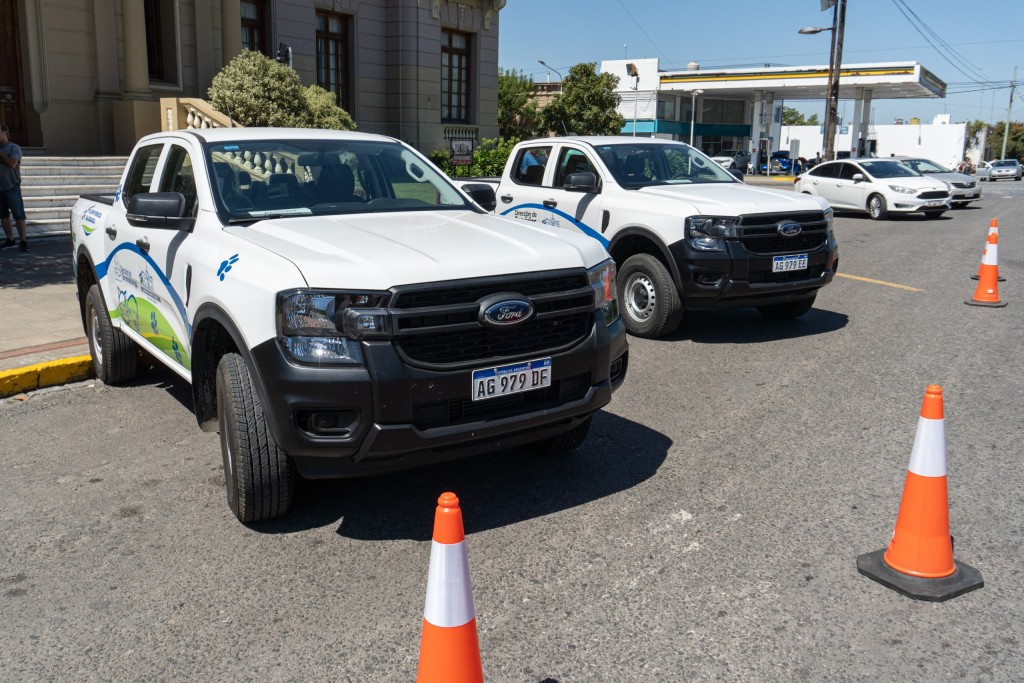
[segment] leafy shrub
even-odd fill
[[[476,177],[497,176],[501,175],[513,148],[518,142],[517,138],[484,139],[474,150],[471,165],[455,165],[452,160],[452,154],[450,149],[436,149],[428,154],[429,159],[450,177]]]
[[[213,78],[208,94],[208,99],[213,107],[245,126],[293,127],[354,130],[357,126],[349,114],[337,106],[333,94],[315,85],[304,87],[296,71],[255,51],[243,50]]]

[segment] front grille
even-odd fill
[[[409,364],[438,369],[448,369],[487,362],[500,363],[532,355],[544,355],[569,348],[587,338],[593,323],[594,295],[585,271],[577,270],[447,282],[438,284],[395,287],[390,310],[395,345]],[[481,300],[498,293],[511,293],[528,298],[534,306],[534,315],[525,322],[502,329],[485,328],[477,319]]]
[[[551,386],[541,389],[475,402],[468,398],[456,398],[441,402],[416,406],[413,415],[413,424],[420,429],[461,424],[478,421],[499,419],[523,414],[561,405],[584,398],[591,384],[589,372],[551,382]]]
[[[975,186],[975,182],[953,182],[952,185],[954,188],[963,189],[973,188]]]
[[[777,213],[746,215],[740,217],[740,240],[746,250],[752,253],[764,255],[793,253],[797,251],[813,251],[825,245],[827,238],[827,223],[822,212]],[[783,222],[801,224],[802,231],[798,236],[788,237],[778,234],[778,225]]]
[[[919,199],[945,199],[949,197],[949,193],[945,191],[925,191],[927,192],[922,192],[917,195]]]

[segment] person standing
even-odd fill
[[[21,147],[9,140],[10,128],[5,124],[0,124],[0,214],[3,228],[6,238],[0,248],[15,246],[11,224],[12,215],[17,227],[20,240],[20,248],[23,252],[28,250],[26,235],[26,218],[20,184],[21,184],[20,164],[22,157]]]

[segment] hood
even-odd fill
[[[955,172],[935,172],[923,174],[927,177],[950,183],[956,182],[963,183],[973,182],[975,180],[972,176]]]
[[[929,174],[928,176],[913,177],[909,176],[905,177],[887,178],[874,178],[874,182],[883,184],[887,186],[893,185],[911,188],[919,191],[938,190],[947,191],[951,188],[946,183]]]
[[[301,272],[309,287],[370,290],[383,290],[399,285],[578,267],[591,267],[608,258],[607,251],[595,240],[575,232],[465,211],[432,211],[399,213],[293,217],[261,221],[248,226],[233,225],[225,228],[228,233],[262,247],[291,261]]]
[[[738,183],[709,183],[707,184],[667,185],[648,187],[637,190],[640,196],[657,197],[687,202],[692,208],[691,212],[704,215],[727,216],[766,213],[805,211],[821,211],[828,207],[826,202],[810,195],[798,194],[788,189],[782,190]]]

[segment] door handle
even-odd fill
[[[512,202],[513,200],[513,196],[511,195],[505,194],[507,195],[502,195],[500,198],[503,203],[507,204]]]
[[[145,253],[148,253],[150,249],[150,243],[146,238],[142,238],[135,241],[136,246],[138,246],[141,251]]]
[[[115,239],[117,234],[117,230],[111,226],[105,227],[105,232],[111,239]]]
[[[557,201],[553,199],[546,199],[542,201],[543,206],[549,208],[553,208],[557,206]]]

